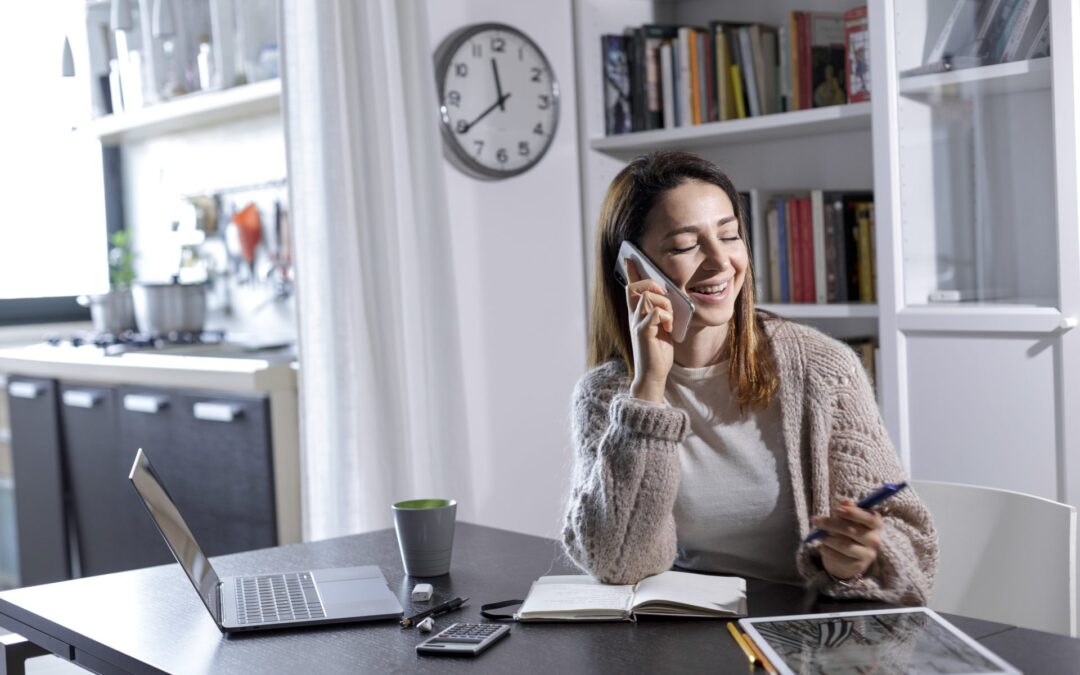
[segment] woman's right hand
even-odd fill
[[[642,279],[632,259],[628,258],[625,263],[629,283],[626,288],[627,302],[634,362],[634,378],[630,388],[630,395],[635,398],[658,403],[662,401],[667,378],[673,364],[674,348],[671,336],[673,317],[671,304],[663,287],[653,279]]]

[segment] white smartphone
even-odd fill
[[[615,276],[624,287],[629,284],[625,261],[628,258],[633,260],[637,271],[645,278],[652,279],[665,288],[672,307],[673,318],[671,335],[674,342],[682,342],[685,338],[691,318],[696,310],[694,302],[673,282],[656,267],[637,247],[625,239],[621,245],[615,265]]]

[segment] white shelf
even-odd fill
[[[869,131],[871,127],[871,103],[858,103],[789,112],[675,128],[644,131],[592,139],[589,146],[594,150],[616,155],[642,152],[657,149],[696,149],[712,146],[774,140],[831,133],[863,130]]]
[[[973,68],[902,78],[900,82],[900,94],[911,97],[920,97],[935,94],[955,95],[961,92],[981,95],[1043,90],[1049,89],[1051,81],[1051,58],[1047,57],[1031,60],[1017,61]]]
[[[134,111],[101,117],[93,120],[77,130],[94,135],[105,145],[117,145],[127,142],[155,136],[178,130],[195,128],[279,110],[280,106],[281,83],[278,78],[217,91],[194,93]]]
[[[758,303],[758,307],[789,319],[846,319],[857,318],[876,319],[879,315],[878,305],[874,304],[823,304],[801,303]]]
[[[965,303],[961,306],[910,306],[903,309],[897,314],[897,327],[903,331],[995,333],[1048,333],[1073,327],[1076,322],[1063,316],[1060,310],[1054,307],[984,303]]]

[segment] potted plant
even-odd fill
[[[80,305],[89,307],[94,328],[97,332],[118,335],[135,329],[134,310],[130,288],[135,276],[134,267],[134,255],[130,234],[124,229],[111,234],[108,259],[110,282],[110,291],[103,294],[79,296],[78,301]]]

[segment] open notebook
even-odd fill
[[[746,615],[746,582],[743,578],[668,571],[645,579],[634,585],[616,585],[604,584],[587,575],[545,576],[534,582],[517,615],[518,621],[593,621],[632,620],[637,615],[654,615],[680,617],[738,617]]]

